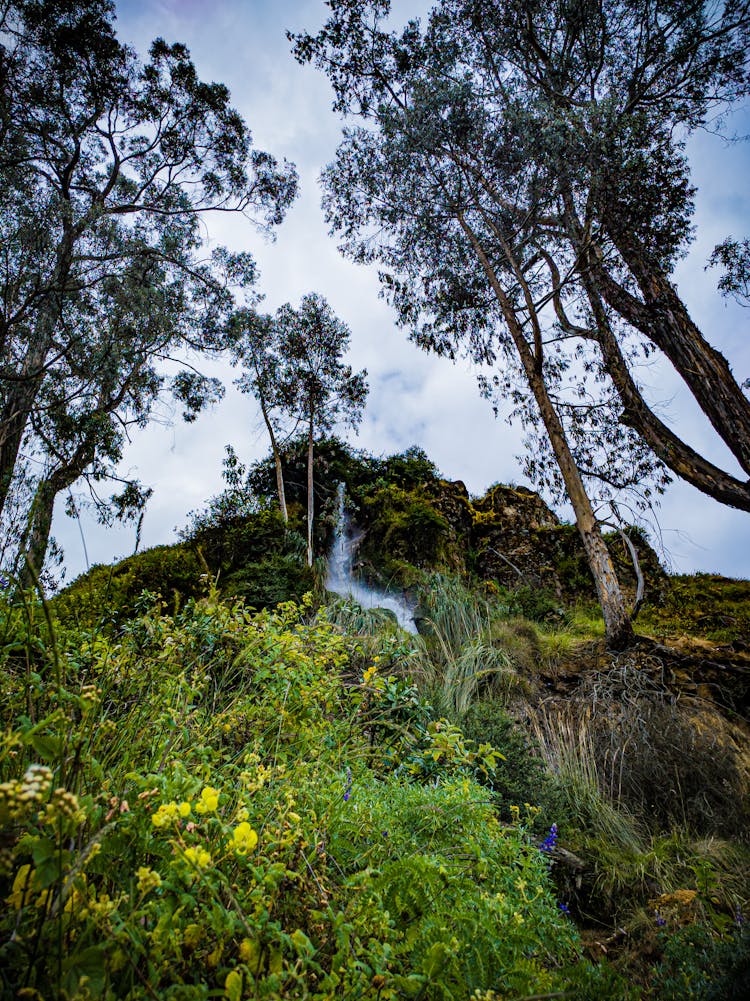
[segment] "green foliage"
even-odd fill
[[[171,608],[177,610],[189,599],[205,594],[211,579],[218,580],[220,589],[228,595],[243,597],[248,605],[257,608],[271,608],[280,602],[299,599],[314,586],[312,571],[304,565],[304,540],[294,532],[286,529],[278,510],[260,510],[242,517],[211,508],[203,516],[194,520],[194,532],[177,545],[157,547],[132,556],[110,567],[98,566],[82,576],[51,602],[56,615],[62,622],[84,625],[119,625],[159,597]]]
[[[0,975],[4,997],[19,989],[72,999],[169,997],[380,998],[468,999],[475,988],[504,998],[580,988],[580,997],[624,998],[627,992],[582,959],[574,926],[557,909],[546,863],[518,830],[501,827],[473,773],[498,762],[492,748],[477,746],[446,721],[437,720],[412,685],[380,672],[380,658],[354,683],[349,673],[355,638],[341,634],[322,613],[309,625],[310,602],[252,615],[242,603],[222,604],[215,590],[171,617],[155,609],[122,625],[119,636],[59,628],[49,635],[43,610],[31,606],[8,622],[2,654],[2,740],[0,744],[0,893],[7,906],[0,916]]]
[[[445,557],[445,548],[450,526],[420,487],[406,489],[392,482],[379,482],[374,491],[363,499],[362,506],[368,529],[360,551],[361,557],[387,577],[393,560],[402,560],[421,568],[438,566]]]
[[[750,581],[729,579],[718,575],[700,573],[695,575],[676,575],[665,578],[660,603],[646,603],[639,619],[639,628],[658,637],[686,634],[722,643],[745,643],[750,633]]]
[[[184,543],[171,546],[158,546],[130,557],[112,566],[96,566],[80,577],[53,600],[52,606],[56,615],[62,622],[90,626],[101,624],[119,624],[136,613],[142,605],[142,595],[146,592],[155,600],[160,596],[170,607],[178,606],[189,598],[199,595],[206,590],[205,568],[196,552]]]
[[[532,828],[539,834],[560,818],[553,812],[556,805],[553,801],[551,777],[539,752],[529,735],[507,711],[502,704],[494,701],[477,701],[472,704],[462,719],[462,728],[467,737],[479,743],[488,743],[503,753],[505,760],[498,760],[495,769],[486,779],[486,783],[493,792],[501,814],[505,820],[513,820],[512,806],[521,808],[528,803],[540,808],[540,812],[532,820]]]
[[[690,925],[666,938],[663,957],[656,971],[653,989],[654,996],[664,1001],[744,1001],[750,993],[750,935],[742,925],[736,926],[732,932],[719,935],[702,926]]]

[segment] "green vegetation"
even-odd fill
[[[333,998],[510,999],[560,994],[583,999],[743,997],[748,941],[741,921],[750,899],[750,779],[741,644],[712,646],[704,617],[723,607],[729,631],[743,628],[745,583],[711,578],[668,578],[640,538],[652,600],[644,610],[639,644],[615,658],[604,646],[602,616],[571,568],[553,561],[576,540],[533,492],[499,486],[472,501],[461,484],[446,483],[419,450],[377,460],[330,441],[318,450],[318,481],[324,498],[346,476],[355,520],[363,531],[361,570],[381,581],[391,572],[415,605],[419,635],[404,634],[391,613],[325,593],[323,566],[307,569],[300,523],[306,455],[290,450],[287,524],[269,499],[276,485],[272,463],[261,463],[197,515],[181,541],[90,572],[47,603],[20,591],[0,604],[0,676],[3,735],[0,749],[0,973],[3,998]],[[684,654],[686,632],[702,651],[724,651],[726,669]],[[322,547],[334,521],[323,511],[317,543]],[[663,644],[673,628],[682,637],[673,651]]]
[[[4,995],[88,997],[278,997],[467,998],[480,989],[507,998],[572,988],[578,997],[620,998],[629,992],[613,972],[584,961],[574,925],[557,907],[547,862],[520,827],[502,826],[474,775],[492,773],[494,749],[467,740],[454,725],[435,717],[411,685],[382,672],[377,654],[359,679],[343,680],[358,644],[332,627],[323,611],[313,618],[309,604],[280,606],[275,613],[252,614],[241,604],[223,604],[213,592],[172,617],[155,610],[130,620],[115,636],[49,627],[42,608],[32,603],[5,613],[0,818],[4,833],[1,967]]]

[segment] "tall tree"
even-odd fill
[[[111,508],[119,516],[135,517],[151,493],[132,479],[119,477],[116,471],[130,427],[146,425],[159,401],[167,395],[182,404],[184,418],[191,421],[205,404],[222,396],[222,384],[185,368],[170,378],[161,368],[170,359],[170,351],[181,343],[180,329],[191,316],[182,299],[183,283],[163,281],[156,273],[146,277],[139,268],[102,284],[103,296],[92,297],[87,315],[79,308],[64,364],[43,394],[44,408],[34,411],[26,437],[40,471],[17,561],[24,585],[29,587],[44,565],[55,502],[60,493],[68,492],[79,479],[85,479],[100,520],[108,520]],[[104,480],[123,483],[124,493],[107,503],[97,488]],[[100,312],[106,296],[106,313]]]
[[[276,313],[274,319],[281,369],[279,373],[283,396],[288,413],[304,423],[307,437],[307,562],[313,566],[314,479],[314,446],[317,438],[332,431],[338,424],[356,428],[361,421],[368,390],[365,370],[356,373],[342,360],[350,344],[350,330],[334,313],[325,299],[314,292],[304,296],[297,310],[285,303]]]
[[[83,384],[95,385],[109,378],[108,362],[91,315],[105,315],[112,285],[131,282],[138,271],[145,289],[154,286],[171,295],[175,315],[167,343],[160,334],[150,350],[141,339],[137,349],[153,359],[191,349],[200,352],[223,347],[226,318],[233,305],[227,279],[241,271],[240,285],[253,280],[248,258],[232,259],[223,251],[201,259],[200,218],[211,211],[242,213],[263,229],[279,224],[296,191],[295,169],[252,147],[250,132],[231,104],[224,85],[200,81],[185,46],[155,40],[145,65],[115,37],[113,4],[107,0],[15,0],[4,4],[0,60],[0,220],[3,254],[0,264],[0,513],[6,500],[23,439],[33,419],[55,407],[61,416]],[[192,397],[198,384],[186,375],[175,385]]]
[[[526,410],[532,407],[543,425],[575,515],[603,611],[608,642],[613,646],[626,645],[632,634],[627,609],[565,425],[563,409],[555,397],[565,365],[549,347],[544,310],[549,297],[540,275],[537,245],[545,240],[538,220],[546,198],[540,170],[526,160],[524,195],[532,212],[508,213],[505,204],[517,205],[520,152],[492,127],[465,74],[455,72],[460,39],[447,47],[424,38],[414,23],[399,38],[378,30],[378,19],[388,5],[377,2],[365,6],[334,2],[332,18],[316,39],[305,37],[296,43],[299,58],[316,57],[333,79],[339,110],[366,117],[368,127],[347,129],[335,162],[325,173],[327,214],[335,229],[343,234],[343,249],[358,261],[379,261],[385,289],[397,309],[400,321],[422,345],[450,355],[463,349],[478,361],[494,362],[500,354],[509,389],[518,371],[527,389],[514,389]],[[490,152],[481,183],[467,165],[465,151]]]
[[[243,365],[245,370],[240,378],[234,381],[242,392],[252,394],[258,402],[269,437],[275,466],[278,501],[284,522],[288,524],[288,514],[285,495],[281,438],[290,432],[284,423],[290,419],[290,402],[287,395],[277,327],[272,316],[259,314],[249,309],[238,310],[232,319],[232,325],[235,330],[233,352],[235,359]]]

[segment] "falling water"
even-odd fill
[[[345,597],[351,596],[363,609],[383,608],[393,612],[402,628],[411,633],[417,633],[412,611],[404,601],[394,594],[369,586],[355,577],[352,570],[354,554],[362,536],[354,532],[344,504],[344,484],[339,482],[337,490],[338,517],[333,541],[328,560],[328,568],[327,589]]]

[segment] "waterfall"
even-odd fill
[[[393,611],[401,628],[412,633],[417,633],[412,612],[407,603],[396,595],[368,585],[354,576],[353,571],[354,554],[362,537],[361,533],[355,533],[345,507],[345,484],[340,482],[337,488],[337,521],[333,541],[328,559],[328,573],[326,585],[329,590],[344,597],[352,597],[363,609],[382,608]]]

